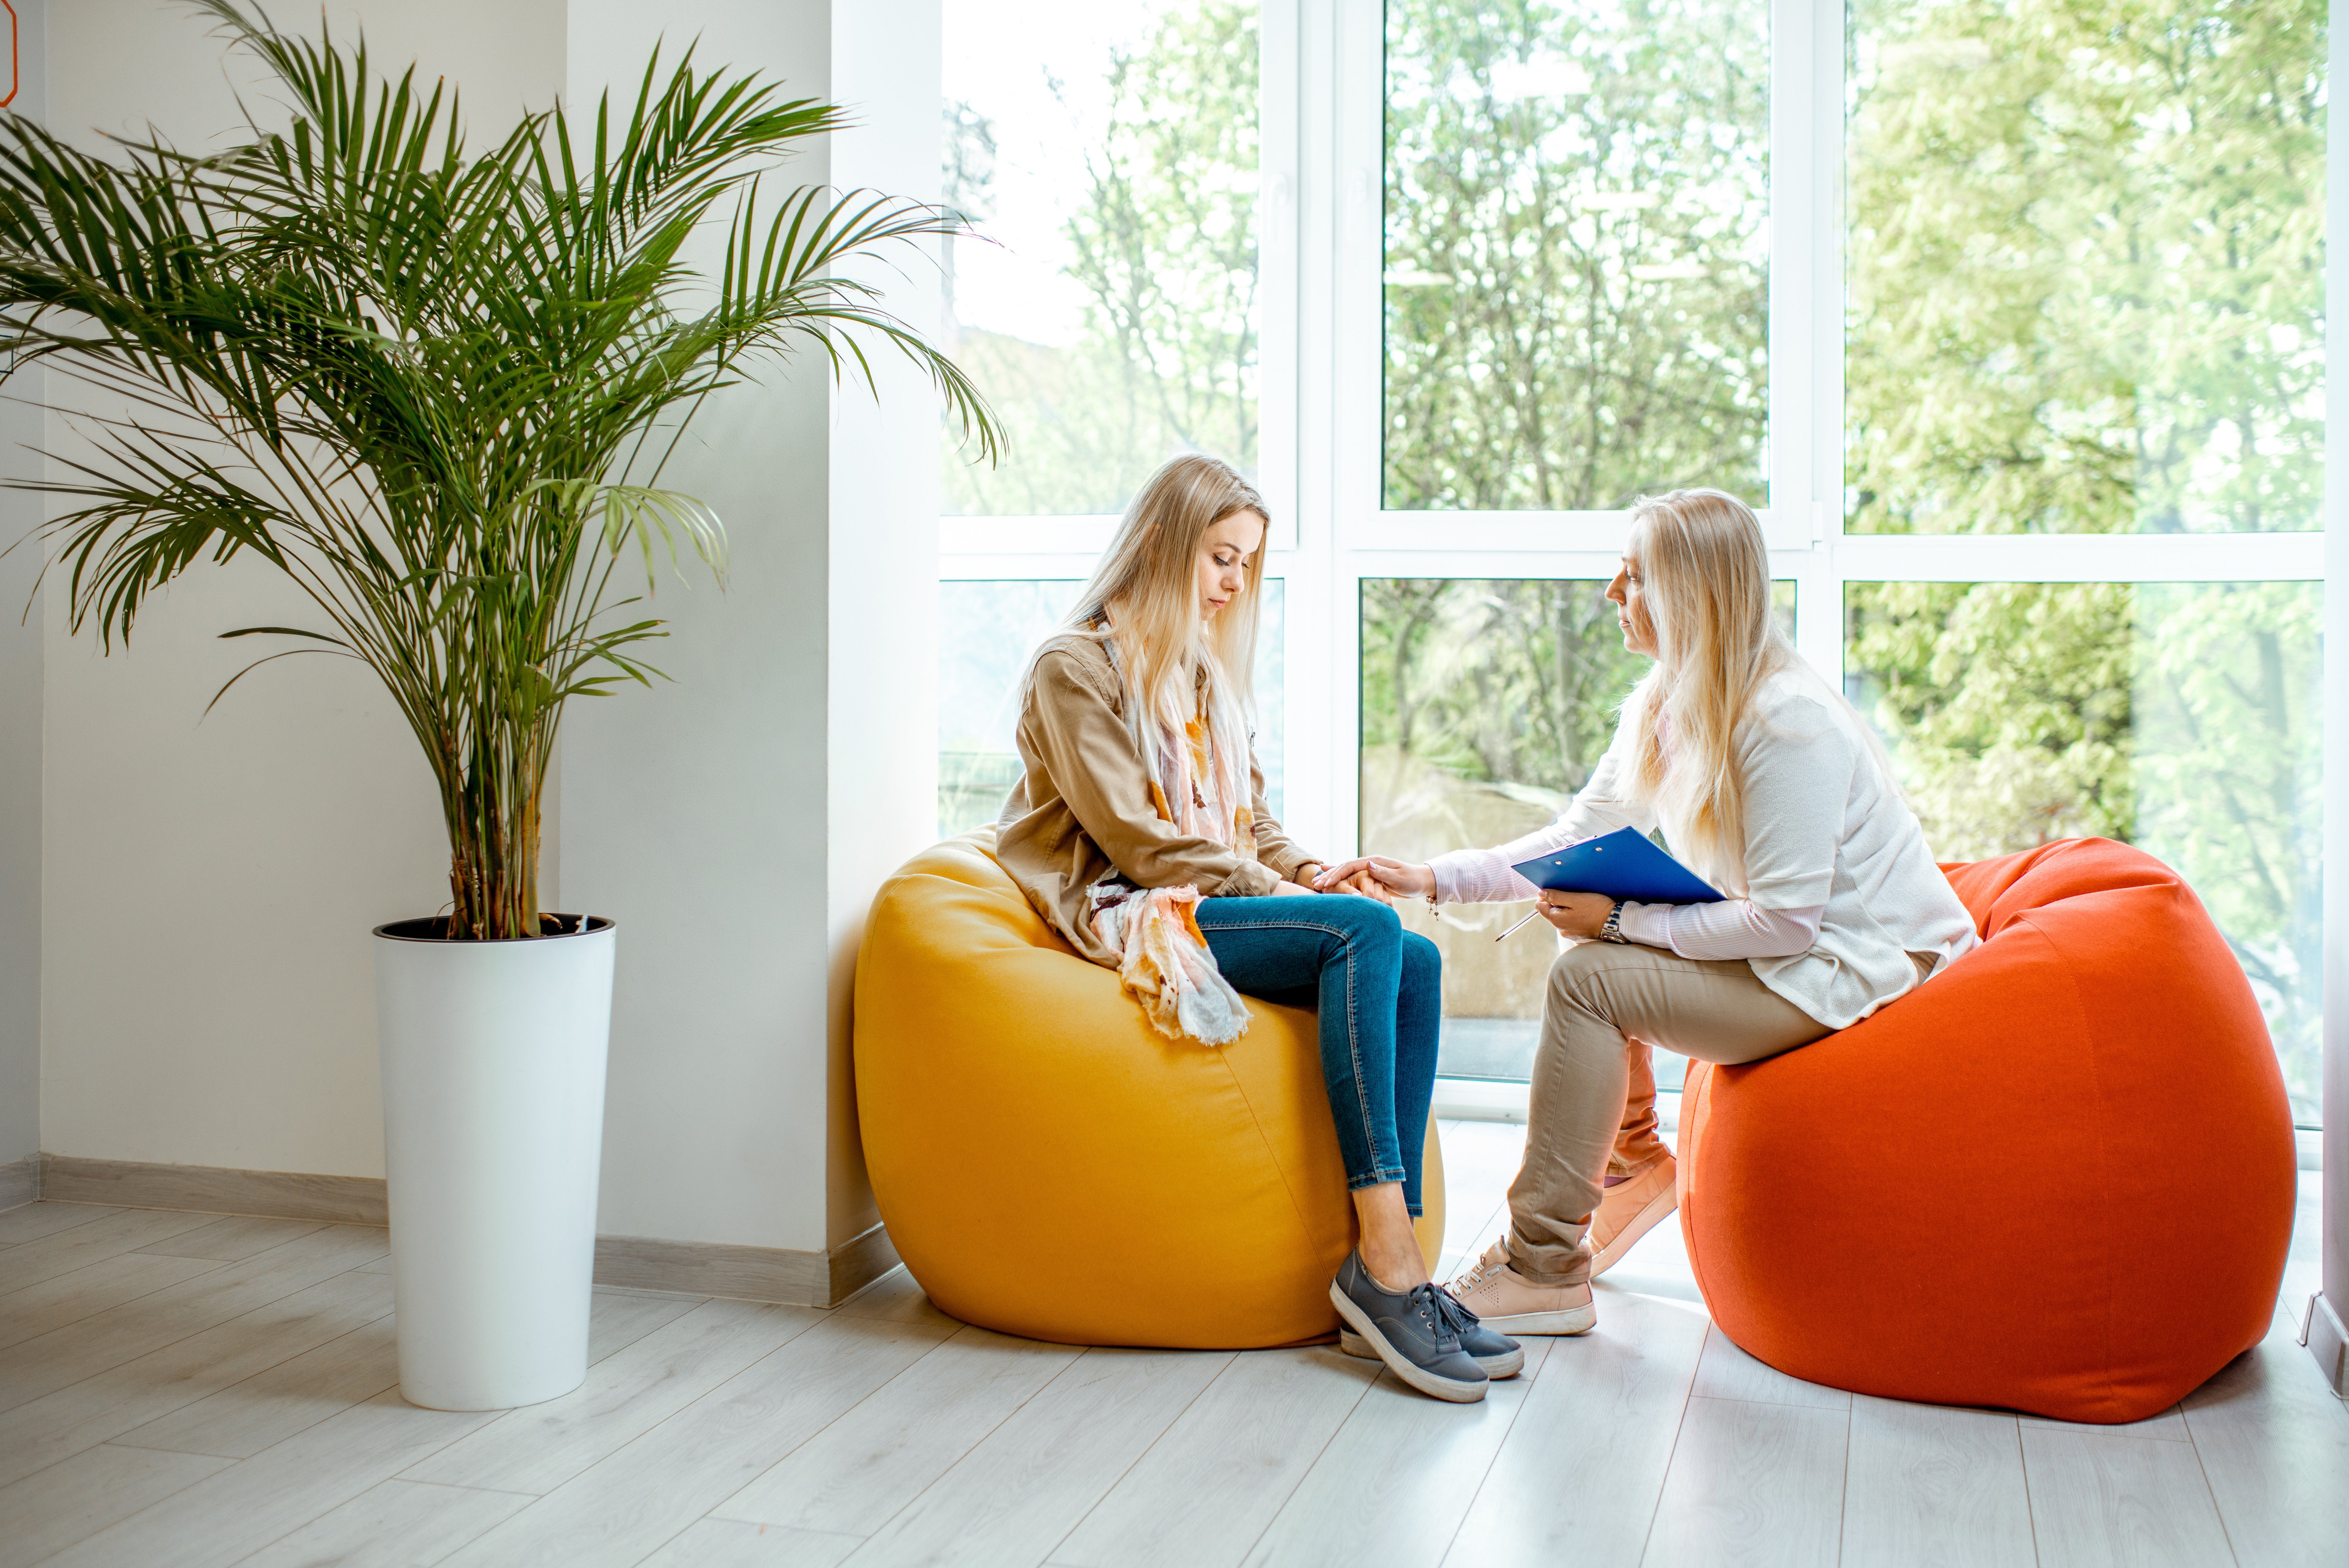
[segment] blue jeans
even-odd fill
[[[1206,898],[1195,905],[1198,923],[1225,978],[1237,990],[1272,1002],[1318,1007],[1321,1065],[1350,1189],[1400,1180],[1410,1213],[1421,1213],[1421,1166],[1436,1065],[1441,1009],[1441,953],[1431,940],[1402,929],[1395,910],[1372,898],[1345,895]]]

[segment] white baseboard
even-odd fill
[[[877,1224],[851,1241],[823,1252],[730,1244],[599,1235],[594,1279],[602,1284],[822,1307],[835,1305],[897,1265],[899,1260],[884,1227]]]
[[[0,1210],[37,1198],[53,1200],[384,1226],[388,1219],[384,1179],[42,1155],[0,1168]],[[822,1251],[649,1238],[598,1237],[595,1280],[603,1284],[823,1307],[834,1305],[896,1265],[898,1258],[884,1227],[877,1225],[844,1244]],[[11,1172],[26,1168],[24,1196],[12,1199]]]
[[[383,1179],[254,1170],[42,1154],[38,1196],[47,1200],[284,1218],[379,1226],[388,1223]]]
[[[0,1211],[35,1201],[40,1197],[40,1157],[36,1154],[0,1166]]]
[[[1524,1124],[1527,1118],[1528,1086],[1525,1083],[1474,1079],[1437,1078],[1434,1086],[1433,1113],[1440,1119],[1482,1120]]]
[[[2321,1292],[2312,1295],[2303,1314],[2301,1343],[2308,1348],[2334,1393],[2349,1398],[2349,1333],[2325,1296]]]

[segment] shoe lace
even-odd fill
[[[1430,1282],[1414,1287],[1411,1293],[1412,1305],[1422,1316],[1440,1349],[1447,1348],[1456,1350],[1462,1329],[1460,1320],[1465,1313],[1443,1287]],[[1472,1326],[1475,1321],[1471,1316],[1468,1321]]]
[[[1455,1278],[1448,1287],[1444,1287],[1447,1297],[1472,1292],[1486,1278],[1506,1265],[1501,1260],[1486,1255],[1479,1258],[1466,1272]],[[1454,1305],[1463,1312],[1468,1311],[1454,1299]]]
[[[1479,1316],[1455,1298],[1447,1287],[1433,1286],[1435,1309],[1439,1316],[1456,1336],[1463,1337],[1480,1324]]]

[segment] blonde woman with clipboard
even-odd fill
[[[1622,569],[1609,587],[1628,649],[1658,661],[1624,701],[1613,742],[1566,813],[1548,828],[1492,850],[1460,850],[1417,866],[1374,857],[1325,870],[1323,886],[1349,882],[1434,903],[1540,899],[1539,913],[1569,941],[1552,968],[1530,1090],[1527,1150],[1509,1193],[1510,1228],[1450,1290],[1489,1328],[1506,1334],[1578,1334],[1596,1324],[1590,1279],[1674,1207],[1671,1157],[1656,1138],[1650,1046],[1718,1064],[1748,1064],[1806,1045],[1897,999],[1976,945],[1975,930],[1890,778],[1884,753],[1842,697],[1802,663],[1770,617],[1768,558],[1758,520],[1742,502],[1716,490],[1683,490],[1638,503]],[[1661,829],[1676,857],[1723,897],[1705,902],[1641,903],[1587,891],[1538,889],[1516,867],[1614,831]]]

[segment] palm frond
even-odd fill
[[[842,111],[761,79],[653,56],[624,110],[607,95],[576,124],[561,107],[528,117],[492,146],[469,149],[455,92],[375,69],[364,42],[287,34],[240,0],[188,0],[263,67],[285,123],[216,152],[191,156],[152,134],[92,156],[0,112],[0,345],[14,364],[47,363],[98,401],[77,413],[82,440],[48,480],[25,483],[73,503],[44,533],[49,568],[63,572],[71,626],[127,641],[150,595],[194,566],[249,554],[285,574],[319,611],[323,629],[247,626],[222,636],[287,636],[305,642],[239,670],[305,651],[358,659],[374,670],[415,733],[438,780],[451,844],[452,931],[534,935],[539,794],[565,703],[661,678],[640,653],[667,630],[612,593],[623,561],[642,566],[647,597],[688,551],[724,583],[726,535],[709,506],[658,482],[666,458],[710,394],[812,349],[840,377],[873,385],[875,349],[919,365],[984,456],[1000,450],[998,425],[968,377],[886,308],[874,264],[961,227],[951,213],[874,192],[797,188],[764,212],[760,186],[806,139],[843,130]],[[704,277],[686,259],[698,231],[724,221],[722,261]]]

